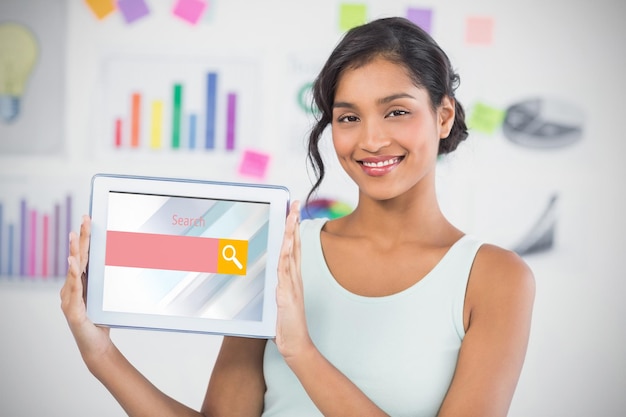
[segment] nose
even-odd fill
[[[361,149],[370,153],[376,153],[387,146],[391,144],[391,137],[384,128],[382,121],[374,119],[370,119],[365,123],[363,123],[363,130],[361,133],[361,138],[360,143]]]

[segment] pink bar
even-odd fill
[[[36,255],[37,239],[36,241],[37,233],[37,213],[35,209],[30,212],[30,246],[29,250],[30,254],[29,265],[29,276],[33,278],[36,274],[36,270],[35,268],[36,262]]]
[[[186,271],[195,272],[217,272],[217,260],[219,239],[198,237],[111,231],[107,231],[107,238],[105,260],[105,265],[114,266]]]
[[[42,257],[42,271],[41,275],[44,277],[48,277],[48,265],[49,259],[48,261],[49,239],[49,215],[43,215],[43,237],[42,242],[43,240]]]

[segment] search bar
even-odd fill
[[[246,275],[248,250],[248,240],[222,239],[201,237],[114,231],[107,231],[105,265],[110,266],[184,271],[189,272],[203,272],[225,274]]]

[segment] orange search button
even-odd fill
[[[218,252],[218,260],[217,271],[219,274],[223,274],[246,275],[248,251],[248,240],[219,239]]]

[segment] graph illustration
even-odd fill
[[[68,235],[71,230],[78,230],[81,213],[87,213],[83,199],[77,200],[76,193],[61,186],[52,187],[44,184],[34,184],[30,181],[9,181],[1,180],[0,188],[0,279],[54,279],[65,275],[67,267],[68,247]]]
[[[257,68],[249,60],[167,57],[133,57],[129,58],[110,58],[103,66],[103,77],[101,97],[102,108],[97,111],[96,117],[101,133],[100,150],[116,153],[139,153],[143,156],[148,153],[203,152],[227,152],[254,145],[258,140],[257,133],[258,95]]]

